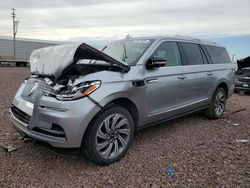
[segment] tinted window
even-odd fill
[[[214,60],[215,63],[217,64],[230,63],[231,61],[229,56],[225,48],[221,47],[211,46],[206,46],[208,49],[211,55]]]
[[[184,57],[184,65],[196,65],[203,64],[203,60],[200,47],[198,44],[188,43],[181,43]]]
[[[167,66],[180,66],[181,64],[181,62],[179,50],[178,46],[176,42],[163,42],[156,50],[153,55],[161,57],[165,59],[167,63]]]

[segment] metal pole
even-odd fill
[[[13,46],[14,58],[16,58],[16,48],[15,41],[16,31],[15,33],[16,29],[15,19],[16,13],[15,15],[15,10],[13,7],[12,9],[13,13],[12,11],[13,25]]]
[[[232,54],[232,62],[234,62],[234,58],[235,58],[237,54]]]

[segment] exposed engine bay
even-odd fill
[[[65,69],[62,73],[60,77],[57,79],[55,81],[62,84],[65,84],[65,80],[67,82],[70,78],[73,82],[77,77],[81,76],[97,72],[102,71],[106,71],[104,70],[118,72],[122,72],[126,71],[121,67],[116,65],[112,65],[106,64],[107,65],[93,64],[84,64],[76,63],[78,64],[73,64]]]
[[[43,82],[51,88],[50,92],[45,92],[46,95],[54,96],[55,97],[59,95],[66,95],[75,93],[79,88],[80,86],[83,89],[93,85],[94,82],[94,86],[95,85],[101,81],[97,81],[99,80],[86,82],[76,85],[74,85],[75,80],[81,76],[85,76],[85,75],[101,71],[108,71],[121,72],[124,70],[120,67],[115,65],[94,65],[76,64],[72,64],[72,65],[66,68],[63,72],[61,76],[56,79],[52,76],[32,75],[30,78],[36,81],[41,84],[41,82]]]

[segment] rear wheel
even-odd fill
[[[206,110],[205,108],[204,114],[209,118],[214,119],[218,119],[222,117],[224,113],[226,105],[226,98],[227,100],[225,89],[220,87],[219,89],[218,87],[214,94],[211,102],[208,108]]]
[[[115,162],[119,160],[124,156],[133,140],[134,132],[134,123],[131,114],[125,109],[119,106],[112,106],[100,113],[96,118],[89,126],[91,126],[87,130],[83,139],[82,146],[81,150],[83,155],[90,160],[98,164],[107,165]]]

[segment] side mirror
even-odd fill
[[[154,57],[150,58],[146,65],[147,70],[148,69],[152,69],[161,67],[166,66],[166,60],[164,58],[157,56],[152,56]]]

